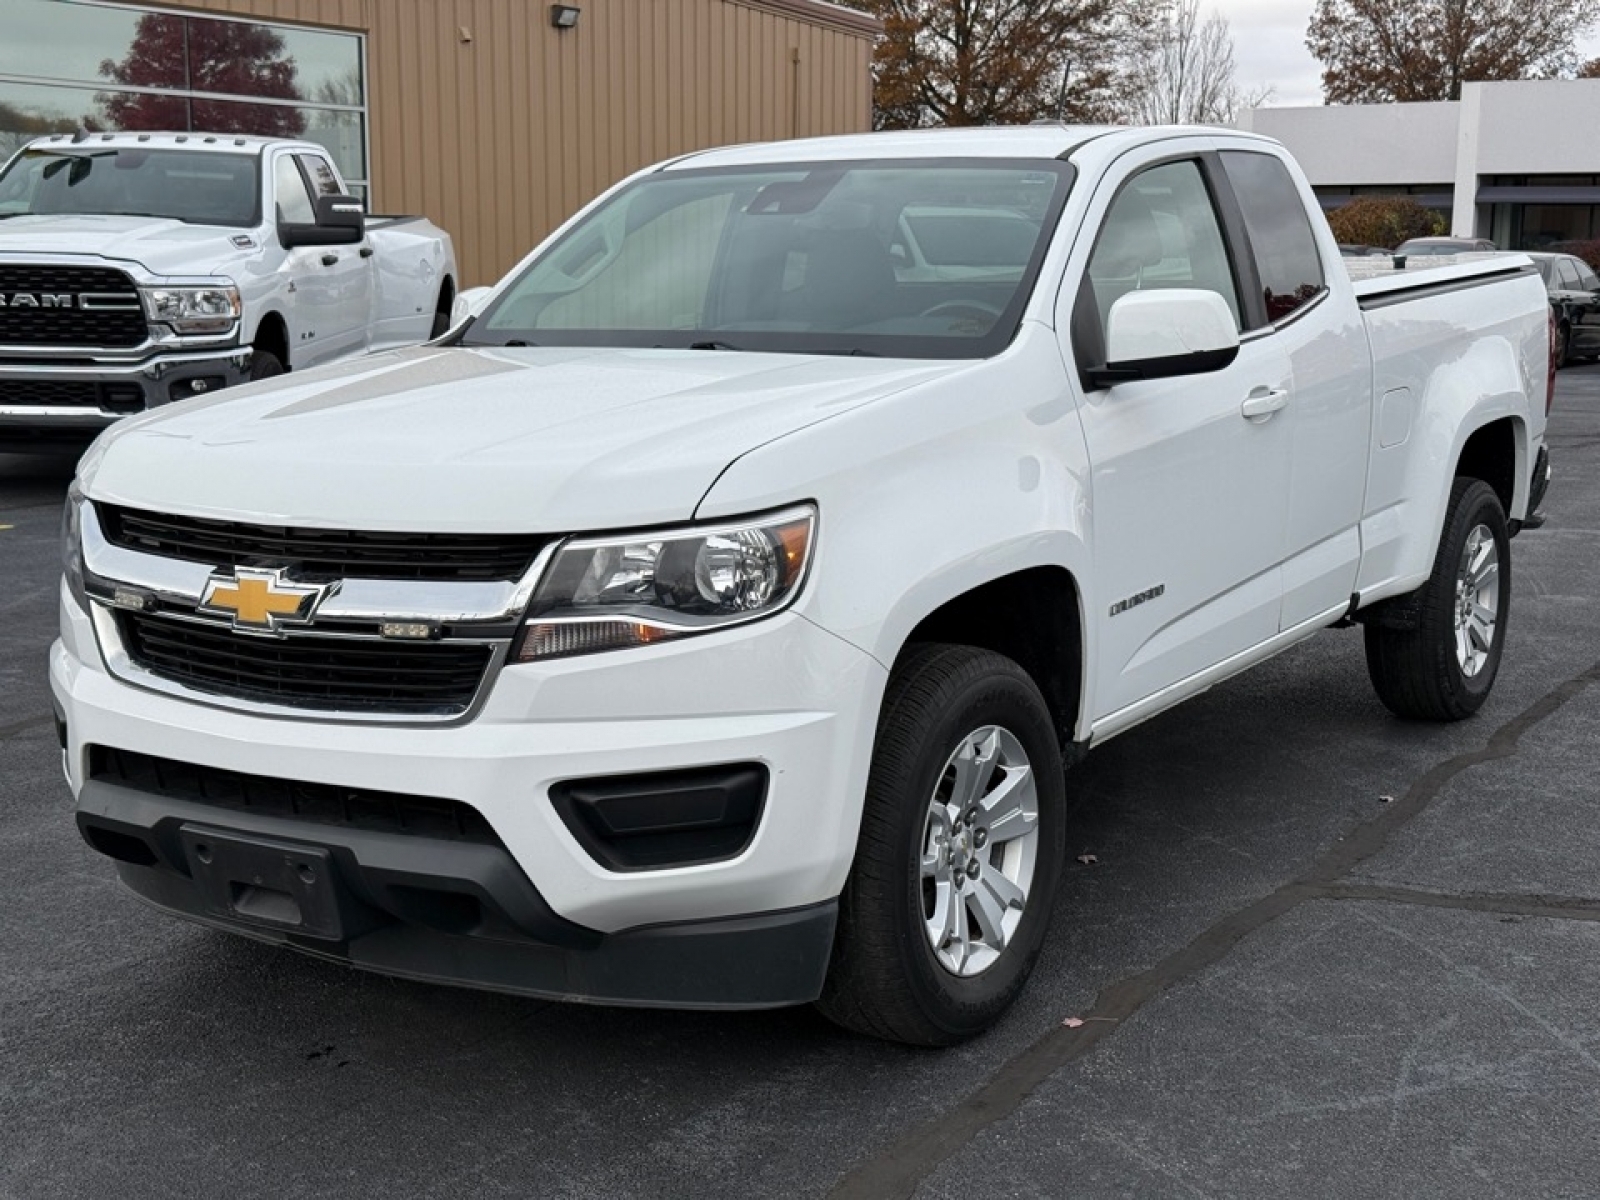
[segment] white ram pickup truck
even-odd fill
[[[450,236],[421,218],[364,217],[323,147],[313,143],[251,136],[131,133],[52,135],[27,144],[0,170],[0,452],[76,445],[125,416],[239,383],[422,341],[445,330],[456,291],[456,268]]]
[[[1276,142],[1225,130],[1040,127],[866,135],[691,154],[623,181],[559,229],[440,342],[184,403],[120,424],[85,455],[66,510],[61,632],[49,665],[78,828],[138,895],[168,913],[397,976],[608,1003],[732,1008],[815,1002],[845,1026],[912,1043],[946,1044],[985,1029],[1016,996],[1040,951],[1062,870],[1071,763],[1091,747],[1326,628],[1361,623],[1377,697],[1401,717],[1453,721],[1482,706],[1502,661],[1511,593],[1510,551],[1544,439],[1549,344],[1546,294],[1530,263],[1513,257],[1352,284],[1302,174]]]

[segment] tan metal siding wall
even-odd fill
[[[635,169],[677,154],[728,143],[867,130],[870,124],[870,33],[816,24],[764,6],[761,0],[575,0],[583,9],[577,29],[555,31],[543,0],[212,0],[195,8],[367,30],[373,202],[379,211],[423,213],[454,233],[465,287],[491,282],[580,204]]]

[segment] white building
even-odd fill
[[[1488,237],[1505,249],[1537,249],[1557,242],[1600,238],[1600,80],[1467,83],[1458,102],[1252,109],[1241,114],[1239,127],[1279,139],[1298,157],[1326,210],[1338,207],[1354,195],[1405,193],[1449,215],[1454,235]]]

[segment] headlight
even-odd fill
[[[141,289],[146,314],[149,321],[168,325],[180,334],[227,333],[239,317],[241,305],[238,289],[232,285],[206,286],[145,287]]]
[[[70,593],[83,610],[88,611],[89,605],[85,587],[81,529],[81,508],[84,498],[75,480],[69,487],[63,513],[61,533],[61,553],[64,578]]]
[[[770,616],[792,603],[806,574],[816,519],[815,508],[803,506],[748,521],[616,537],[575,540],[561,548],[534,597],[512,661],[525,662],[657,643]]]

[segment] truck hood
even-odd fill
[[[96,215],[18,215],[0,222],[0,256],[23,260],[40,255],[86,258],[96,257],[139,265],[151,274],[165,276],[202,276],[224,272],[225,266],[256,246],[255,235],[248,229],[185,224],[171,219]],[[249,244],[241,246],[233,238],[249,238]]]
[[[223,392],[123,421],[96,441],[79,468],[84,489],[94,499],[168,512],[262,523],[422,532],[570,532],[687,521],[717,476],[740,455],[787,433],[959,368],[955,363],[706,351],[568,348],[468,349],[419,346]]]

